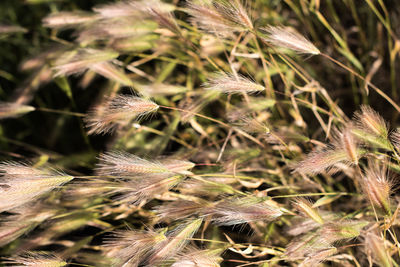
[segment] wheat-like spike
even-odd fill
[[[24,33],[28,30],[20,26],[16,25],[8,25],[0,24],[0,34],[18,33]]]
[[[10,263],[13,263],[13,266],[16,267],[30,266],[31,267],[59,267],[66,266],[68,262],[66,262],[57,256],[42,252],[27,252],[25,254],[7,259]]]
[[[192,267],[196,266],[209,267],[219,267],[222,260],[220,256],[222,249],[206,250],[201,250],[192,246],[188,246],[188,247],[174,257],[175,263],[170,266],[173,267]]]
[[[14,162],[4,162],[0,164],[0,171],[3,175],[0,179],[0,212],[6,211],[31,202],[35,200],[44,194],[54,189],[67,182],[71,181],[74,177],[59,172],[48,170],[39,170],[22,163]]]
[[[364,192],[373,206],[387,214],[391,214],[390,203],[390,196],[392,192],[393,186],[393,182],[388,176],[388,172],[387,168],[388,162],[384,161],[383,165],[375,161],[369,160],[368,168],[366,168],[365,174],[361,184]]]
[[[293,239],[289,244],[286,249],[285,255],[290,259],[295,259],[300,258],[314,254],[326,249],[330,249],[335,242],[342,240],[351,239],[356,237],[360,235],[360,231],[370,222],[364,221],[349,220],[347,221],[340,221],[328,222],[322,225],[321,227],[314,231],[306,233],[306,234],[298,238]]]
[[[342,149],[346,153],[347,157],[347,160],[352,164],[353,164],[357,165],[360,156],[359,141],[353,134],[352,131],[353,126],[349,123],[346,127],[340,130],[338,129],[333,130],[332,137],[333,140],[332,143],[338,150]]]
[[[144,116],[158,109],[158,105],[152,101],[129,95],[117,95],[117,96],[108,101],[103,105],[101,105],[89,112],[85,119],[86,124],[89,129],[88,134],[104,134],[108,132],[112,132],[121,124],[126,124],[135,119],[139,119]]]
[[[317,47],[308,40],[294,29],[289,27],[275,26],[269,26],[261,29],[267,33],[267,37],[261,38],[266,42],[274,46],[289,49],[301,54],[307,54],[316,55],[321,54]]]
[[[210,206],[208,202],[203,200],[195,202],[196,201],[192,201],[180,199],[157,207],[156,206],[155,211],[160,219],[171,219],[176,220],[185,218],[195,214],[201,213],[205,207]]]
[[[76,51],[68,51],[63,54],[55,61],[53,69],[56,71],[54,76],[69,75],[82,73],[99,63],[108,61],[116,58],[119,54],[113,51],[99,50],[95,49],[83,48]]]
[[[9,118],[14,118],[25,114],[34,111],[35,109],[34,107],[27,105],[17,104],[19,103],[1,102],[0,100],[0,119]]]
[[[87,12],[76,11],[72,12],[59,12],[51,14],[45,17],[42,22],[44,27],[55,28],[66,28],[73,27],[85,24],[86,23],[94,22],[99,17]]]
[[[348,124],[344,129],[333,129],[332,142],[328,148],[323,149],[319,149],[308,154],[306,158],[297,164],[295,171],[305,174],[317,174],[326,171],[333,173],[338,170],[334,167],[339,163],[341,163],[349,166],[358,164],[359,158],[365,153],[365,149],[359,146],[359,140],[352,134],[352,125]]]
[[[366,255],[368,255],[368,259],[371,260],[370,265],[372,266],[373,262],[379,266],[386,267],[392,267],[393,265],[392,260],[393,260],[390,254],[389,253],[388,246],[394,246],[388,240],[384,239],[377,233],[372,232],[368,232],[365,236],[364,246]]]
[[[225,1],[208,3],[204,1],[200,3],[194,3],[194,1],[189,1],[187,5],[188,12],[192,17],[192,23],[197,26],[202,30],[223,37],[230,37],[235,32],[242,32],[254,29],[252,21],[247,13],[245,8],[241,5],[240,1]]]
[[[327,247],[319,250],[317,250],[306,257],[303,262],[298,265],[300,267],[317,267],[329,257],[337,253],[338,249],[335,247]]]
[[[214,206],[209,208],[205,211],[205,215],[213,215],[213,222],[219,225],[232,225],[246,223],[254,221],[272,221],[278,218],[283,214],[281,210],[277,207],[269,203],[260,201],[259,199],[250,197],[246,197],[242,198],[234,199],[229,199],[222,201],[218,203]]]
[[[265,87],[254,82],[248,78],[241,75],[236,75],[229,73],[215,73],[205,84],[204,82],[203,87],[207,90],[212,90],[219,91],[225,93],[231,94],[240,93],[252,93],[264,91]]]
[[[108,176],[136,177],[138,176],[156,174],[167,174],[172,172],[166,167],[162,164],[156,162],[152,162],[141,158],[135,155],[126,152],[118,151],[111,152],[107,152],[99,156],[100,161],[96,168],[99,175]]]
[[[357,111],[354,116],[354,121],[357,128],[361,130],[382,138],[387,139],[388,137],[388,126],[385,120],[374,110],[370,107],[366,105],[362,105],[361,107],[361,111]]]
[[[336,171],[335,166],[338,163],[344,163],[350,165],[346,152],[342,150],[337,150],[333,148],[328,148],[326,149],[322,149],[314,151],[308,154],[306,158],[302,161],[296,164],[295,171],[300,173],[307,174],[317,174],[326,171]]]
[[[321,225],[325,222],[324,221],[321,215],[317,209],[312,207],[312,204],[310,200],[303,198],[296,198],[296,200],[292,203],[294,203],[294,207],[305,217],[306,217],[310,218],[316,222]]]
[[[119,231],[113,232],[111,237],[105,240],[104,246],[106,250],[106,255],[113,259],[113,266],[138,266],[142,262],[153,252],[156,245],[165,240],[166,240],[164,233],[155,231],[151,229],[147,230],[131,230]]]
[[[174,256],[181,251],[188,242],[191,237],[195,234],[201,225],[203,221],[202,219],[197,219],[181,225],[172,231],[167,234],[167,240],[161,243],[156,247],[153,255],[149,258],[148,263],[153,266],[161,261],[168,259]]]
[[[38,225],[52,216],[58,211],[54,209],[48,209],[39,204],[34,206],[30,205],[23,206],[12,210],[13,213],[19,213],[8,217],[4,220],[1,221],[0,228],[0,247],[5,245],[34,229]]]
[[[289,235],[296,236],[315,230],[321,226],[321,224],[313,219],[309,218],[297,218],[287,232]],[[339,220],[341,216],[335,213],[320,210],[319,213],[322,218],[324,222]]]
[[[151,8],[156,8],[160,12],[169,12],[174,10],[175,6],[158,0],[144,0],[138,1],[130,0],[126,0],[115,3],[97,6],[92,9],[102,17],[108,19],[122,18],[127,17],[137,21],[138,19],[142,19],[149,15],[147,12]]]
[[[133,204],[138,204],[143,201],[154,197],[168,191],[171,188],[178,184],[184,178],[180,175],[169,176],[168,174],[160,174],[158,175],[147,175],[145,179],[132,179],[126,182],[124,181],[120,181],[117,183],[113,192],[121,195],[117,198],[119,199]]]
[[[100,155],[99,160],[99,164],[97,164],[97,170],[99,175],[108,176],[112,176],[135,177],[144,175],[163,174],[177,174],[184,173],[189,169],[193,168],[195,164],[191,162],[182,160],[165,158],[158,161],[151,161],[143,159],[135,155],[121,151],[111,151]]]

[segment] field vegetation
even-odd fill
[[[0,227],[0,266],[169,266],[176,267],[203,266],[368,266],[397,267],[400,261],[400,197],[398,193],[400,166],[400,80],[398,76],[400,52],[400,10],[396,0],[130,0],[117,1],[39,0],[9,1],[0,2]]]

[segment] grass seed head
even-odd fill
[[[377,234],[371,232],[367,232],[369,233],[366,233],[364,244],[365,248],[365,252],[368,257],[369,260],[373,260],[370,263],[371,267],[373,263],[374,263],[382,267],[391,267],[393,266],[392,262],[392,258],[388,252],[387,244],[385,244],[385,240],[383,239]]]
[[[92,14],[87,12],[82,12],[77,11],[73,12],[59,12],[51,14],[43,19],[43,26],[51,28],[58,28],[56,29],[65,28],[69,28],[77,26],[81,26],[84,24],[94,22],[98,17]]]
[[[0,35],[6,35],[12,33],[24,33],[28,30],[20,26],[16,25],[8,25],[0,24]]]
[[[370,107],[366,105],[362,105],[361,107],[361,111],[357,111],[354,116],[354,120],[357,127],[357,128],[361,130],[380,137],[386,139],[387,139],[388,135],[388,127],[386,121],[374,110]]]
[[[340,130],[336,128],[333,132],[332,143],[326,148],[317,150],[308,154],[306,158],[297,164],[295,171],[305,174],[317,174],[326,171],[333,173],[337,171],[336,164],[341,163],[349,166],[358,164],[359,158],[366,152],[359,146],[359,142],[352,132],[352,126],[350,125]]]
[[[317,267],[329,257],[337,253],[337,251],[338,251],[336,247],[328,247],[320,250],[318,250],[310,255],[307,255],[306,259],[298,266],[300,267]]]
[[[296,164],[295,171],[304,174],[313,174],[313,175],[321,173],[325,171],[332,173],[336,171],[335,165],[339,163],[347,163],[349,164],[347,155],[345,151],[332,148],[323,149],[317,150],[308,154],[306,158],[302,161]]]
[[[298,198],[292,203],[294,203],[294,207],[305,217],[311,218],[313,220],[319,224],[323,225],[324,221],[322,217],[319,213],[317,209],[312,207],[312,205],[311,201],[308,200],[303,198]]]
[[[393,183],[388,177],[387,162],[382,163],[384,164],[379,164],[375,161],[369,160],[368,168],[366,169],[364,177],[362,181],[362,187],[364,192],[372,205],[379,210],[384,212],[387,214],[391,214],[390,203],[390,196],[392,192],[393,187]]]
[[[146,175],[154,175],[163,174],[170,175],[174,173],[178,173],[183,172],[194,167],[193,162],[171,159],[164,159],[157,162],[155,161],[149,161],[129,153],[121,151],[115,151],[111,152],[107,152],[99,156],[99,163],[97,166],[98,175],[109,176],[136,177]]]
[[[74,177],[59,172],[48,170],[40,170],[24,164],[16,162],[4,162],[0,164],[0,171],[3,175],[0,179],[0,212],[6,211],[23,205],[35,201],[44,194],[72,180]]]
[[[221,92],[230,94],[245,93],[252,93],[264,91],[265,87],[262,86],[241,75],[236,75],[228,73],[217,73],[205,83],[204,82],[203,87],[207,90],[213,90]]]
[[[28,205],[12,210],[12,212],[18,212],[18,214],[13,215],[9,216],[4,220],[2,220],[0,227],[0,246],[3,246],[9,243],[32,230],[39,224],[53,216],[56,212],[56,210],[46,209],[41,205],[36,205],[34,206]]]
[[[219,255],[223,252],[219,249],[211,250],[198,250],[200,249],[190,247],[186,249],[174,257],[175,261],[170,267],[193,267],[197,266],[208,267],[219,267],[222,259]]]
[[[112,258],[114,262],[113,266],[137,266],[141,263],[153,252],[155,247],[166,239],[165,235],[161,232],[157,232],[153,230],[149,229],[150,230],[135,230],[117,231],[112,234],[112,236],[105,241],[106,255],[111,258]]]
[[[321,225],[320,223],[315,221],[314,219],[308,218],[296,218],[291,226],[288,230],[287,232],[289,235],[296,236],[312,231],[320,227]],[[340,215],[331,212],[323,211],[319,212],[324,222],[339,220],[341,217]]]
[[[108,61],[117,58],[119,54],[113,51],[99,50],[88,48],[83,48],[76,51],[74,50],[68,51],[63,54],[54,62],[55,66],[52,68],[56,71],[54,76],[69,75],[82,73],[89,69],[94,65],[99,63]]]
[[[157,110],[159,106],[154,102],[134,96],[124,95],[119,95],[106,102],[103,106],[101,105],[89,112],[85,119],[87,127],[89,128],[88,134],[103,134],[114,131],[120,124],[126,124],[135,119],[139,119]]]
[[[203,1],[196,3],[192,0],[187,4],[188,12],[192,17],[192,23],[197,26],[202,30],[209,33],[212,33],[221,37],[231,37],[234,32],[242,32],[254,29],[253,28],[253,23],[246,10],[241,4],[240,1],[221,1],[219,2]]]
[[[179,225],[177,228],[167,234],[167,240],[161,243],[155,248],[156,250],[153,255],[149,258],[148,263],[150,264],[154,264],[172,257],[179,253],[190,240],[197,231],[201,225],[203,220],[201,219],[196,219],[187,223]]]
[[[287,255],[290,259],[294,260],[300,258],[307,257],[313,255],[315,255],[319,252],[324,251],[331,248],[334,243],[341,240],[350,239],[354,238],[360,235],[361,229],[369,223],[365,221],[337,221],[335,222],[328,222],[323,225],[316,230],[309,232],[304,235],[294,239],[289,244],[286,249],[285,255]]]
[[[183,219],[192,215],[200,213],[208,206],[211,204],[206,201],[201,201],[197,202],[188,200],[179,199],[163,205],[157,207],[155,210],[159,219],[171,219],[175,220],[179,219]]]
[[[29,252],[22,255],[10,258],[8,261],[16,265],[12,265],[17,267],[21,266],[42,267],[59,267],[66,266],[67,264],[68,263],[58,257],[50,254],[44,253],[33,252]]]
[[[245,197],[245,198],[223,200],[212,207],[209,207],[205,213],[205,215],[212,215],[213,217],[212,221],[218,225],[232,225],[246,223],[254,221],[272,221],[278,218],[283,214],[281,210],[277,207],[269,203],[263,202],[258,199]]]
[[[147,13],[150,8],[156,8],[161,12],[169,12],[174,10],[175,6],[158,0],[142,0],[138,1],[130,0],[126,0],[122,1],[116,3],[101,5],[94,7],[93,10],[101,16],[101,17],[111,19],[128,17],[133,19],[137,21],[137,20],[145,18],[149,14]]]
[[[34,107],[27,105],[17,104],[19,103],[1,102],[0,100],[0,119],[9,118],[13,118],[18,117],[27,113],[34,111],[35,109]]]
[[[137,204],[143,201],[148,199],[153,198],[166,192],[171,188],[179,184],[182,180],[182,176],[180,175],[169,176],[165,177],[164,175],[151,175],[149,176],[145,176],[144,179],[132,179],[128,181],[118,181],[113,192],[120,194],[119,199],[133,204]]]
[[[126,86],[132,86],[132,82],[128,76],[126,76],[124,72],[119,68],[115,66],[109,62],[99,62],[101,63],[93,64],[89,69],[100,75],[114,81]]]
[[[369,222],[365,221],[347,220],[349,221],[345,221],[331,222],[324,224],[320,231],[321,236],[324,240],[330,244],[332,244],[337,241],[345,239],[351,239],[359,236],[361,231]]]
[[[346,127],[340,130],[338,129],[334,130],[333,134],[333,139],[332,143],[337,149],[341,149],[345,152],[347,156],[347,160],[352,164],[357,165],[360,155],[359,142],[352,132],[352,125],[347,125]]]
[[[308,40],[294,29],[289,27],[275,26],[270,26],[260,29],[267,33],[267,37],[261,38],[266,42],[274,46],[289,49],[301,54],[307,54],[316,55],[320,54],[320,52],[317,47],[316,47]]]

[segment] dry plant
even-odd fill
[[[398,9],[391,1],[290,1],[198,0],[176,1],[146,0],[101,1],[93,6],[80,1],[26,0],[23,6],[33,12],[29,15],[15,2],[6,0],[0,14],[11,21],[0,26],[0,40],[2,44],[0,74],[0,266],[173,266],[369,266],[398,267],[400,263],[398,174],[400,170],[400,146],[398,72],[400,49]]]

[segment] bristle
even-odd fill
[[[267,37],[263,38],[264,41],[274,46],[289,49],[301,54],[306,54],[317,55],[321,52],[308,40],[294,29],[289,27],[273,26],[269,26],[267,27],[260,29],[264,31],[268,34]]]

